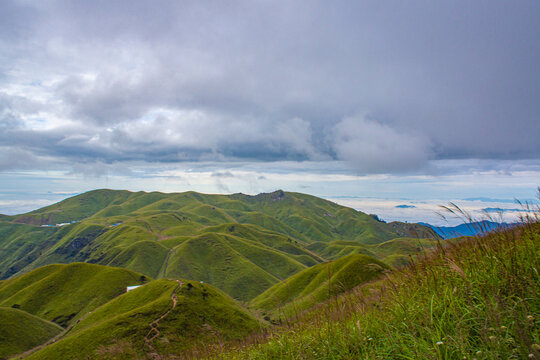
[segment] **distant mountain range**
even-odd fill
[[[451,227],[443,226],[437,226],[431,225],[427,223],[418,223],[427,226],[433,229],[441,238],[446,239],[454,238],[462,236],[473,236],[486,233],[503,228],[514,226],[516,224],[503,223],[499,223],[485,220],[483,221],[466,223]]]

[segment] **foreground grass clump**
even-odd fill
[[[403,269],[388,275],[382,280],[336,298],[306,314],[301,315],[286,327],[269,334],[253,337],[228,352],[216,354],[208,353],[208,357],[258,359],[526,359],[540,359],[540,277],[538,271],[540,267],[540,223],[530,223],[520,227],[476,238],[463,239],[443,247]]]

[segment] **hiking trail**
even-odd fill
[[[149,351],[146,355],[151,359],[161,359],[154,346],[153,345],[154,340],[158,337],[161,333],[159,329],[159,322],[167,316],[176,306],[178,301],[177,292],[183,284],[183,282],[179,280],[174,280],[177,282],[177,286],[174,289],[171,295],[171,299],[173,303],[171,307],[162,315],[153,321],[149,325],[150,329],[146,336],[144,340],[145,344]]]

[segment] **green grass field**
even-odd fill
[[[0,357],[33,349],[29,359],[171,359],[181,357],[236,359],[540,359],[540,224],[536,217],[518,227],[483,236],[443,241],[436,237],[430,238],[431,230],[415,224],[383,223],[372,217],[308,195],[280,192],[254,196],[230,195],[136,193],[100,190],[94,200],[91,192],[27,215],[0,218],[0,251],[7,256],[0,263],[5,278],[0,281]],[[37,226],[37,219],[63,219],[67,210],[87,217],[74,224],[54,228]],[[145,284],[126,294],[126,285]],[[52,261],[71,263],[47,265]]]

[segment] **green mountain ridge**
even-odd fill
[[[240,344],[231,344],[223,349],[201,349],[201,358],[212,359],[453,359],[534,359],[540,357],[540,280],[537,269],[540,265],[540,208],[536,207],[534,215],[529,221],[514,228],[501,230],[482,236],[454,239],[419,257],[409,266],[392,271],[381,278],[335,297],[291,318],[270,330],[270,334],[257,341],[250,338]],[[278,294],[286,299],[288,289]],[[260,300],[265,301],[272,297],[267,294]],[[266,291],[276,290],[277,286]],[[291,291],[297,290],[293,285]]]
[[[258,330],[264,325],[228,295],[208,284],[184,279],[168,279],[152,280],[126,269],[83,263],[47,265],[0,283],[0,357],[24,352],[28,350],[34,351],[26,356],[31,359],[77,359],[84,353],[86,358],[103,359],[103,353],[114,352],[119,343],[128,345],[134,357],[150,353],[179,352],[194,345],[218,339],[225,340],[239,339],[251,332]],[[127,291],[127,286],[140,285],[131,291]],[[29,328],[20,328],[18,321]],[[61,336],[51,340],[62,331]]]
[[[386,251],[378,251],[376,245],[393,239],[405,237],[437,237],[431,229],[420,225],[399,223],[382,223],[371,216],[310,195],[280,191],[252,196],[242,194],[224,195],[209,195],[192,192],[166,194],[109,190],[94,190],[25,214],[5,217],[0,222],[0,278],[4,279],[52,263],[85,262],[126,268],[153,278],[173,277],[186,278],[211,283],[237,299],[250,300],[278,282],[313,265],[353,253],[365,253],[382,260],[391,255]],[[340,248],[340,240],[354,243],[355,248]],[[68,223],[60,227],[42,226],[61,223]]]

